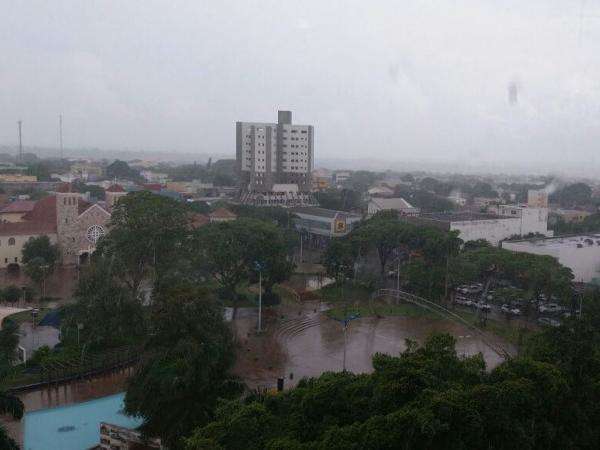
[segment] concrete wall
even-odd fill
[[[500,219],[494,219],[467,221],[452,222],[450,226],[450,230],[455,230],[459,231],[459,238],[465,242],[474,240],[483,239],[487,240],[493,245],[497,246],[500,241],[516,234],[520,234],[521,224],[520,218],[504,218]]]

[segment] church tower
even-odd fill
[[[60,187],[56,193],[56,208],[57,230],[58,243],[61,251],[63,264],[73,264],[77,262],[76,245],[78,209],[78,202],[81,194],[72,191],[70,183]]]
[[[117,201],[122,197],[127,195],[127,192],[123,188],[123,187],[117,184],[112,184],[105,192],[105,200],[108,208],[112,209]]]

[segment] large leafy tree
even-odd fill
[[[256,280],[259,271],[262,275],[262,283],[266,293],[271,294],[273,286],[277,283],[287,280],[291,275],[294,269],[294,265],[288,256],[288,244],[284,235],[280,229],[272,223],[251,220],[245,223],[250,232],[250,240],[247,242],[245,259],[251,273],[251,279]]]
[[[411,341],[401,356],[376,355],[373,359],[374,372],[370,374],[326,373],[315,379],[302,380],[296,388],[281,394],[225,403],[218,410],[214,421],[202,428],[198,428],[186,441],[188,450],[245,448],[252,449],[305,449],[309,448],[346,449],[420,449],[525,448],[530,449],[597,448],[600,436],[597,424],[599,408],[597,387],[592,384],[600,380],[595,365],[587,364],[577,370],[586,372],[589,382],[581,386],[559,363],[564,359],[557,352],[550,356],[545,349],[540,358],[525,357],[508,360],[487,374],[481,355],[463,359],[456,354],[454,338],[447,335],[432,335],[421,348]],[[577,345],[590,337],[583,334],[563,341],[558,330],[550,331],[562,345]],[[581,363],[594,357],[591,351],[581,351]],[[542,350],[554,342],[542,335]]]
[[[233,221],[212,223],[198,229],[195,234],[194,245],[194,252],[198,265],[205,268],[217,281],[225,295],[235,298],[236,287],[244,280],[249,279],[255,280],[260,267],[265,287],[268,293],[273,285],[286,279],[290,276],[294,265],[289,261],[287,242],[283,233],[276,225],[260,220],[243,218]]]
[[[106,167],[106,176],[111,179],[115,178],[118,179],[124,179],[134,181],[140,181],[141,179],[139,172],[133,169],[126,162],[117,159],[112,163]]]
[[[224,322],[222,310],[211,296],[191,283],[176,281],[163,281],[159,290],[155,291],[152,306],[151,322],[152,332],[142,355],[142,359],[129,383],[125,399],[125,408],[127,413],[143,417],[141,429],[147,435],[161,437],[171,450],[179,448],[179,439],[189,433],[194,427],[204,425],[214,418],[213,412],[219,398],[239,393],[239,385],[229,374],[234,360],[234,347],[230,330]]]
[[[113,210],[111,220],[111,229],[107,237],[101,240],[98,247],[98,253],[113,259],[120,267],[119,271],[132,292],[137,296],[142,280],[152,275],[158,278],[169,271],[173,264],[183,256],[187,249],[185,241],[189,233],[189,211],[184,205],[174,200],[145,191],[128,194],[119,200]]]
[[[41,286],[45,283],[45,279],[53,272],[60,255],[57,244],[52,244],[48,236],[43,235],[38,237],[32,237],[24,244],[22,252],[22,260],[25,266],[25,270],[27,274],[33,281]]]
[[[82,343],[90,345],[95,348],[103,348],[129,344],[140,340],[146,331],[145,322],[145,316],[141,299],[135,296],[123,283],[119,272],[120,266],[115,263],[114,259],[101,256],[94,256],[92,264],[83,271],[74,295],[75,303],[69,307],[66,323],[73,328],[81,326],[80,338]]]

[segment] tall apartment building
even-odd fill
[[[292,111],[278,111],[278,123],[236,122],[236,150],[237,166],[242,194],[242,202],[258,204],[287,204],[310,203],[311,177],[313,162],[314,128],[310,125],[300,125],[292,124]]]

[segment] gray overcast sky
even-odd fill
[[[235,120],[273,121],[278,109],[293,109],[296,122],[316,125],[316,158],[368,156],[383,159],[423,159],[503,161],[519,158],[558,165],[567,160],[600,166],[600,23],[600,0],[520,0],[260,1],[195,0],[185,1],[36,1],[0,0],[0,144],[16,143],[16,120],[23,119],[25,145],[57,146],[57,115],[64,114],[66,147],[76,146],[234,154]],[[511,105],[509,90],[517,91]]]

